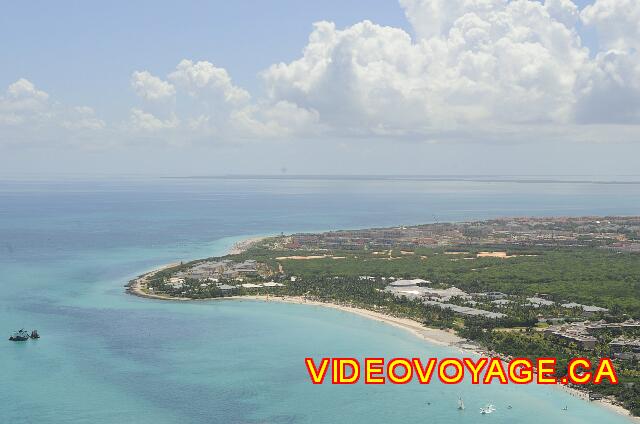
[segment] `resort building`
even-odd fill
[[[537,308],[545,306],[551,306],[555,305],[555,302],[545,299],[541,297],[528,297],[527,300],[529,302],[528,305],[532,307]]]
[[[640,339],[630,339],[622,337],[618,337],[609,343],[609,346],[614,357],[621,359],[640,359]]]
[[[393,287],[417,286],[420,284],[431,284],[431,281],[430,281],[417,278],[415,279],[408,280],[404,279],[397,280],[395,281],[390,283],[389,285]]]
[[[176,277],[172,277],[168,279],[168,285],[172,286],[174,289],[178,289],[183,287],[185,283],[185,279],[183,278]]]
[[[457,297],[464,299],[469,299],[471,298],[467,293],[460,289],[454,286],[446,289],[441,289],[425,288],[424,292],[426,298],[440,301],[444,302],[448,301],[452,298]]]
[[[490,291],[492,292],[480,293],[479,292],[478,296],[493,300],[504,299],[508,297],[508,295],[504,293],[496,291]]]
[[[601,312],[608,312],[608,309],[595,306],[578,304],[579,303],[571,302],[560,305],[564,308],[569,309],[582,309],[583,315],[587,316],[591,316]]]
[[[426,300],[422,303],[429,306],[437,306],[443,309],[448,309],[460,314],[470,316],[481,316],[486,318],[497,319],[506,317],[507,315],[500,313],[488,311],[480,309],[463,306],[452,304],[428,300]]]
[[[584,349],[589,350],[595,349],[598,339],[590,335],[587,331],[585,323],[570,323],[572,324],[554,325],[549,327],[544,330],[544,334],[555,337],[575,343]]]
[[[590,333],[595,333],[601,330],[614,330],[623,331],[627,329],[640,329],[640,320],[630,319],[620,323],[609,323],[604,320],[596,321],[595,322],[585,321],[584,323],[586,330]]]
[[[219,290],[220,290],[224,292],[228,292],[232,291],[236,289],[236,286],[229,285],[225,284],[221,284],[217,286]]]

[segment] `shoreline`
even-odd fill
[[[261,241],[270,237],[271,236],[254,236],[256,237],[251,237],[238,241],[224,254],[229,255],[237,255],[243,253],[255,244]]]
[[[396,317],[380,312],[328,302],[322,302],[294,296],[279,296],[259,295],[233,296],[214,298],[198,299],[174,297],[152,294],[144,291],[144,285],[148,278],[163,270],[181,264],[178,262],[163,265],[139,276],[130,281],[125,287],[127,293],[140,297],[159,300],[183,302],[224,301],[224,300],[237,301],[274,302],[323,307],[350,313],[386,324],[409,332],[418,338],[433,344],[457,349],[462,352],[466,352],[481,356],[500,356],[484,350],[471,341],[460,337],[452,331],[428,327],[413,319]],[[614,399],[606,398],[599,400],[589,401],[588,395],[584,392],[575,388],[560,384],[555,384],[556,389],[562,390],[571,395],[625,417],[631,422],[640,423],[640,417],[633,416],[630,411],[617,403]],[[267,238],[266,236],[248,238],[235,243],[225,255],[235,255],[243,253],[256,243]]]
[[[163,300],[184,301],[192,301],[195,299],[187,298],[172,297],[152,294],[144,290],[147,279],[154,276],[158,272],[181,264],[181,262],[175,262],[171,263],[165,264],[139,275],[131,280],[125,285],[127,293],[140,297]],[[223,256],[228,255],[237,255],[243,253],[256,243],[257,243],[269,237],[270,236],[256,236],[243,239],[233,244]]]

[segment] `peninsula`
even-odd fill
[[[563,377],[570,357],[587,357],[595,363],[602,357],[612,357],[622,383],[618,385],[601,384],[578,387],[589,400],[605,399],[640,416],[640,217],[558,217],[554,218],[506,218],[481,221],[284,235],[245,241],[228,255],[169,265],[140,276],[129,283],[128,292],[151,298],[187,301],[210,299],[260,299],[312,304],[340,308],[395,325],[433,342],[486,352],[504,357],[558,357],[558,377]]]

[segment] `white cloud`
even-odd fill
[[[0,95],[0,145],[13,144],[25,144],[76,143],[80,139],[95,141],[95,135],[99,134],[106,126],[105,122],[97,116],[92,108],[85,106],[69,107],[51,99],[50,95],[25,78],[21,78],[8,86],[4,94]]]
[[[236,104],[248,101],[250,97],[249,93],[245,90],[233,84],[229,75],[225,69],[216,67],[212,63],[205,61],[194,62],[185,59],[180,62],[175,71],[169,74],[169,79],[195,97],[206,97],[211,95],[222,98],[225,102]]]
[[[425,91],[424,80],[421,74],[425,70],[426,62],[420,51],[412,45],[409,35],[403,31],[395,28],[377,26],[369,22],[360,23],[341,31],[336,30],[334,24],[326,22],[316,23],[302,58],[291,63],[274,65],[263,73],[270,99],[273,103],[285,101],[306,109],[317,111],[322,121],[330,126],[343,128],[350,132],[368,131],[371,126],[391,121],[410,126],[421,125],[427,105],[421,98]]]
[[[576,116],[579,122],[590,123],[594,122],[630,124],[640,124],[640,2],[633,0],[596,0],[594,4],[587,6],[580,14],[583,23],[596,29],[601,50],[596,55],[594,59],[585,69],[579,86]]]
[[[576,119],[581,123],[609,123],[640,124],[640,52],[635,51],[629,52],[610,50],[611,51],[598,53],[594,61],[584,75],[580,82],[576,112]]]
[[[45,92],[36,88],[33,83],[23,78],[21,78],[9,85],[4,96],[0,96],[0,124],[9,125],[19,125],[31,121],[42,119],[47,113],[49,95]]]
[[[570,0],[544,0],[545,9],[547,10],[551,17],[569,27],[573,28],[580,18],[578,7]]]
[[[85,106],[80,106],[72,109],[69,113],[67,117],[63,120],[61,125],[65,128],[71,130],[99,130],[105,128],[106,124],[103,120],[96,117],[93,108]]]
[[[284,137],[300,133],[310,134],[318,131],[319,116],[317,112],[313,110],[308,110],[286,101],[280,101],[274,104],[264,104],[248,106],[238,110],[234,110],[231,116],[231,120],[233,128],[237,133],[247,137],[261,138]]]
[[[583,124],[599,124],[611,131],[610,124],[625,124],[625,138],[630,134],[629,125],[640,124],[639,58],[631,48],[639,38],[633,25],[637,7],[624,0],[615,5],[608,0],[600,0],[582,11],[570,0],[400,0],[414,33],[365,21],[340,29],[330,22],[316,22],[300,58],[287,63],[276,63],[260,73],[265,86],[266,98],[253,99],[247,91],[235,85],[227,71],[206,61],[182,60],[167,77],[175,87],[178,103],[162,113],[180,119],[151,126],[177,128],[191,136],[203,134],[212,139],[312,136],[365,136],[400,137],[442,141],[472,137],[479,140],[525,140],[543,136],[556,139],[574,136],[585,139],[587,132],[577,127]],[[619,50],[605,50],[592,54],[584,47],[577,28],[579,21],[597,28],[605,45]],[[610,22],[623,22],[622,29],[610,29]]]
[[[189,60],[182,60],[167,78],[175,84],[175,103],[156,105],[154,113],[135,108],[131,110],[129,127],[139,131],[155,132],[159,134],[163,130],[172,130],[168,136],[170,143],[178,143],[196,139],[207,139],[211,141],[227,141],[237,139],[255,139],[290,136],[300,131],[308,133],[313,130],[318,120],[317,112],[308,110],[288,101],[279,101],[271,102],[266,100],[252,101],[248,92],[242,88],[234,85],[227,71],[206,61],[193,62]],[[148,71],[134,73],[141,79],[148,80],[151,75]]]
[[[571,119],[576,79],[588,56],[575,31],[551,17],[543,4],[531,1],[405,1],[407,14],[422,39],[415,41],[401,29],[380,26],[366,21],[338,31],[330,22],[317,23],[301,58],[290,63],[273,65],[263,74],[271,101],[285,100],[319,112],[321,121],[349,133],[409,134],[451,130],[464,126],[530,123],[565,123]]]
[[[131,89],[145,101],[144,107],[134,107],[117,135],[124,140],[147,132],[175,143],[184,140],[222,141],[287,137],[364,137],[373,136],[445,142],[451,139],[518,141],[546,139],[563,140],[594,140],[617,132],[626,140],[637,138],[640,119],[640,3],[635,0],[599,0],[581,10],[570,0],[399,0],[414,31],[410,32],[365,21],[340,29],[330,22],[316,22],[300,57],[290,62],[273,64],[260,74],[265,90],[265,97],[255,97],[234,82],[227,70],[208,61],[183,60],[163,78],[144,70],[131,73]],[[57,126],[69,131],[101,130],[108,126],[91,109],[62,107],[27,80],[21,79],[10,85],[0,100],[0,126]],[[590,53],[580,38],[580,24],[595,29],[601,49]]]
[[[46,92],[37,89],[34,84],[24,78],[20,78],[20,79],[8,86],[7,92],[10,97],[14,99],[29,99],[40,102],[43,102],[47,100],[49,96]]]
[[[437,37],[446,36],[456,20],[467,13],[478,14],[485,14],[504,7],[509,2],[506,0],[399,0],[400,4],[404,8],[406,17],[412,25],[414,30],[419,38],[426,39]]]
[[[156,131],[170,129],[176,129],[179,125],[179,120],[175,117],[165,120],[160,119],[152,114],[136,108],[132,108],[130,114],[131,125],[134,130],[149,131],[153,132]]]
[[[596,28],[601,46],[603,50],[619,50],[623,51],[631,48],[640,49],[640,2],[637,0],[596,0],[593,4],[584,8],[580,15],[585,25],[592,26]]]
[[[168,98],[175,95],[175,87],[171,84],[153,75],[146,71],[136,71],[132,73],[131,81],[131,85],[137,95],[148,100],[159,100]]]

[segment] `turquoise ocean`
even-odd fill
[[[123,286],[134,276],[167,262],[222,254],[243,237],[293,232],[400,225],[521,215],[599,215],[640,213],[640,185],[631,181],[603,184],[579,177],[555,181],[499,179],[309,179],[227,179],[9,180],[0,181],[0,336],[8,337],[15,328],[38,329],[43,338],[19,344],[0,340],[0,423],[159,423],[480,423],[625,423],[628,419],[576,398],[556,388],[528,386],[417,385],[349,386],[311,385],[302,359],[326,356],[441,357],[462,355],[453,349],[431,345],[402,330],[352,314],[319,307],[245,301],[220,301],[185,303],[155,301],[127,295]],[[498,411],[485,417],[478,413],[480,406],[492,402]],[[456,410],[458,396],[463,396],[467,410]]]

